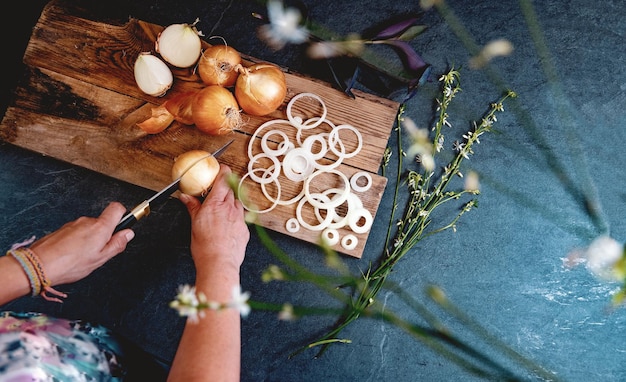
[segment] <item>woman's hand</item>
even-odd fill
[[[188,209],[191,219],[191,251],[197,271],[203,275],[206,267],[223,266],[231,267],[238,272],[245,256],[245,251],[250,235],[244,217],[244,211],[242,203],[235,198],[233,190],[228,185],[227,178],[232,173],[228,166],[221,164],[220,170],[208,195],[203,202],[190,195],[182,194],[180,199]]]
[[[121,230],[113,235],[113,232],[126,210],[124,206],[117,202],[112,202],[103,211],[99,217],[81,217],[76,220],[66,224],[56,231],[33,243],[30,247],[40,258],[47,277],[52,285],[66,284],[80,280],[118,254],[125,250],[127,243],[134,238],[134,232],[129,229]]]

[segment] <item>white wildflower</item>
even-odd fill
[[[284,303],[286,304],[283,304],[282,308],[278,315],[279,320],[286,321],[292,321],[296,319],[296,316],[292,305],[288,303]]]
[[[479,191],[480,187],[479,178],[478,174],[474,171],[470,171],[465,178],[464,187],[466,191],[473,192]]]
[[[498,39],[492,41],[485,45],[478,55],[470,59],[470,66],[475,69],[484,67],[486,65],[492,60],[497,57],[510,55],[513,51],[513,46],[511,42],[505,39]]]
[[[309,31],[303,26],[299,24],[302,18],[300,11],[296,8],[291,7],[285,8],[282,1],[278,0],[269,0],[267,3],[268,16],[270,23],[259,27],[259,37],[267,43],[272,49],[279,50],[283,48],[287,43],[300,44],[306,42],[309,37]]]
[[[247,302],[250,296],[250,292],[241,292],[241,285],[237,285],[233,288],[232,295],[232,299],[227,305],[228,307],[233,308],[239,310],[241,316],[245,318],[249,314],[251,309]]]
[[[623,275],[621,275],[615,267],[616,263],[621,259],[624,251],[623,245],[608,236],[600,236],[593,241],[585,251],[584,255],[587,261],[586,265],[590,272],[600,279],[608,281],[623,281]]]

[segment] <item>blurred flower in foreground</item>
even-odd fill
[[[335,82],[347,94],[354,97],[351,90],[356,81],[366,82],[370,86],[374,86],[379,93],[394,93],[396,86],[407,87],[407,100],[413,96],[418,87],[428,80],[431,68],[421,57],[409,43],[413,39],[424,31],[427,27],[417,24],[419,15],[403,15],[389,20],[376,32],[367,32],[368,36],[363,36],[359,33],[349,33],[345,36],[337,35],[326,28],[309,21],[304,24],[301,10],[290,6],[286,7],[281,0],[268,0],[267,5],[267,17],[253,12],[254,17],[269,22],[258,29],[258,37],[274,50],[280,50],[288,44],[308,44],[307,54],[311,59],[326,60]],[[395,52],[400,60],[390,60],[371,48],[376,45],[391,47]],[[374,78],[365,79],[365,74]]]
[[[513,50],[513,46],[511,42],[505,39],[498,39],[490,42],[486,45],[484,47],[477,56],[472,57],[470,60],[470,67],[477,69],[481,68],[488,64],[492,60],[497,57],[503,56],[507,56],[511,54]]]
[[[229,308],[237,309],[244,318],[249,314],[251,309],[248,304],[248,300],[250,296],[249,292],[242,293],[240,284],[234,287],[232,293],[232,298],[230,302],[224,303],[216,302],[207,300],[205,295],[201,292],[196,292],[195,287],[188,285],[180,285],[175,299],[169,303],[170,307],[178,311],[179,316],[188,317],[191,322],[196,322],[205,315],[204,311],[208,309],[213,310],[221,310]]]
[[[587,248],[572,251],[565,260],[565,265],[569,267],[575,266],[581,263],[585,263],[587,268],[594,276],[603,281],[624,283],[626,280],[626,251],[624,245],[620,243],[608,236],[602,235],[593,240]],[[615,296],[614,301],[617,304],[621,303],[624,299],[626,291],[626,285],[624,285],[619,293]]]
[[[278,0],[269,0],[267,5],[269,24],[262,25],[258,31],[259,37],[269,45],[273,50],[281,50],[287,43],[300,44],[306,42],[309,38],[309,32],[301,23],[302,15],[298,9],[291,7],[285,8],[282,1]]]

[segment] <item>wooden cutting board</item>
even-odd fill
[[[363,136],[364,145],[359,154],[343,161],[339,168],[347,177],[358,171],[365,171],[372,176],[372,187],[358,196],[374,218],[388,179],[377,174],[399,106],[396,102],[356,90],[354,99],[320,81],[285,70],[288,92],[284,103],[277,111],[266,117],[244,116],[246,122],[238,131],[222,136],[209,136],[192,127],[174,123],[166,131],[151,135],[145,133],[135,125],[149,116],[151,108],[168,98],[186,90],[203,88],[203,84],[192,69],[173,69],[175,80],[173,87],[163,99],[147,96],[138,89],[134,80],[133,66],[138,53],[154,50],[154,40],[164,27],[134,19],[119,24],[101,21],[67,2],[58,0],[47,5],[34,29],[24,56],[28,71],[27,79],[16,90],[16,101],[8,108],[0,127],[0,137],[9,143],[156,191],[171,182],[171,169],[175,156],[192,149],[214,150],[233,138],[235,141],[219,160],[241,177],[245,175],[248,163],[247,148],[256,129],[268,120],[286,119],[286,105],[297,94],[308,92],[321,96],[327,107],[327,119],[336,124],[349,124],[357,128]],[[295,214],[295,205],[279,206],[269,212],[258,215],[258,223],[267,228],[313,243],[319,242],[319,232],[303,229],[293,233],[286,231],[285,222]],[[348,251],[339,245],[333,246],[337,251],[357,258],[361,258],[369,232],[357,234],[358,243],[354,249]],[[251,189],[247,196],[260,207],[266,201],[260,191]],[[283,195],[294,192],[293,185],[283,185]],[[248,64],[259,60],[252,57],[243,57]],[[344,228],[340,230],[340,235],[354,232]],[[306,210],[305,214],[313,217],[313,212]],[[328,187],[339,187],[329,182]]]

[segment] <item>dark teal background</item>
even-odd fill
[[[539,1],[533,3],[552,61],[540,60],[517,1],[449,1],[450,8],[479,46],[498,38],[508,38],[515,47],[512,55],[494,60],[495,73],[520,96],[498,116],[497,132],[484,136],[466,166],[482,174],[479,208],[462,217],[455,232],[447,231],[422,241],[398,264],[390,279],[420,300],[425,302],[456,335],[501,361],[521,379],[535,379],[432,304],[423,293],[425,287],[435,283],[466,313],[483,324],[490,333],[567,381],[626,381],[626,309],[608,310],[610,299],[620,285],[597,282],[584,268],[565,269],[562,261],[572,249],[584,246],[603,232],[623,243],[626,239],[623,149],[626,141],[626,85],[625,58],[626,7],[622,1]],[[181,203],[172,199],[134,227],[137,235],[126,251],[82,281],[58,288],[71,294],[62,306],[26,296],[2,308],[39,311],[65,317],[85,319],[103,323],[165,363],[172,359],[183,323],[167,305],[179,284],[193,282],[194,272],[188,249],[188,216]],[[289,359],[290,352],[326,333],[335,317],[306,317],[294,322],[280,322],[274,313],[254,311],[243,322],[242,381],[467,381],[475,378],[390,324],[362,318],[342,332],[353,343],[334,346],[318,360],[312,350]],[[131,208],[152,192],[0,142],[0,245],[5,248],[34,234],[39,237],[82,215],[96,216],[113,199]],[[125,20],[130,16],[163,25],[200,19],[199,28],[207,35],[222,35],[241,52],[319,77],[327,75],[323,64],[307,61],[302,46],[290,46],[276,53],[259,41],[254,32],[261,23],[250,14],[266,12],[262,3],[250,1],[168,1],[146,0],[127,2],[115,0],[90,4],[104,16]],[[461,68],[462,89],[449,112],[452,128],[444,131],[448,143],[443,158],[451,155],[451,143],[462,136],[500,94],[485,72],[468,68],[469,53],[436,11],[430,10],[420,19],[429,28],[411,43],[433,67],[432,79],[407,104],[406,115],[422,127],[429,127],[439,75],[452,65]],[[305,0],[311,20],[341,34],[361,31],[392,16],[419,11],[418,2]],[[253,233],[242,271],[242,284],[255,300],[318,306],[334,305],[334,300],[305,283],[262,283],[260,273],[275,261]],[[21,74],[20,61],[30,33],[45,1],[16,5],[22,10],[11,14],[12,26],[5,25],[9,55],[3,58],[11,68],[2,80],[3,112]],[[362,259],[344,258],[355,275],[382,254],[395,176],[393,172]],[[322,254],[314,246],[272,233],[278,244],[294,258],[317,271],[326,272]],[[601,218],[596,225],[573,190],[582,190],[595,196]],[[379,294],[390,310],[410,319],[412,313],[392,294]],[[442,209],[434,221],[444,224],[455,212],[453,206]],[[541,67],[554,64],[557,82],[549,82]],[[396,137],[393,133],[389,145],[396,152]]]

